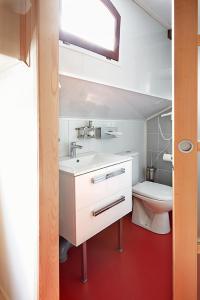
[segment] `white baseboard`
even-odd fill
[[[2,287],[0,285],[0,300],[10,300],[8,296]]]

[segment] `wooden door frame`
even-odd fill
[[[38,62],[38,77],[39,123],[39,183],[40,187],[39,194],[39,277],[38,300],[59,300],[59,210],[59,184],[58,161],[58,97],[59,93],[58,84],[58,68],[59,62],[58,58],[59,42],[59,0],[36,0],[37,8]]]
[[[197,0],[175,0],[175,30],[174,34],[175,44],[175,91],[174,114],[175,123],[174,130],[174,178],[173,237],[173,300],[197,300],[197,294],[197,179],[197,64]],[[58,196],[59,192],[58,175],[58,56],[59,0],[36,0],[37,4],[38,57],[38,70],[39,74],[38,87],[39,109],[39,174],[40,178],[39,207],[40,211],[39,216],[39,287],[38,300],[59,300],[59,233],[58,224],[59,214],[58,210],[59,204]],[[188,139],[194,143],[194,150],[189,154],[184,154],[178,151],[178,143],[183,139]]]
[[[197,144],[197,73],[198,69],[197,42],[198,18],[198,13],[197,0],[174,0],[174,17],[175,21],[174,26],[174,182],[173,225],[173,299],[178,300],[197,300],[197,188],[198,184],[197,165],[197,153],[198,149]],[[179,151],[178,146],[181,140],[190,140],[194,146],[193,150],[189,153],[183,153]]]

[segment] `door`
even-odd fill
[[[39,276],[39,287],[38,300],[59,300],[59,211],[59,203],[58,196],[59,190],[58,155],[58,67],[58,51],[59,29],[59,0],[37,0],[37,31],[38,39],[37,44],[38,58],[38,85],[39,119],[39,181],[40,185],[39,198]]]
[[[197,0],[175,0],[174,5],[174,17],[175,21],[174,26],[174,177],[173,181],[174,191],[173,224],[173,284],[174,300],[197,300],[197,185],[198,176],[197,173],[197,156],[198,152],[197,133],[197,42],[197,31],[198,9]]]

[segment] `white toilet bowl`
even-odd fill
[[[147,181],[136,184],[133,188],[133,207],[132,222],[149,230],[155,233],[161,234],[165,234],[170,232],[170,226],[169,213],[172,209],[172,187],[161,184],[156,183]]]
[[[170,232],[170,228],[169,213],[172,209],[172,187],[152,182],[145,181],[141,183],[137,183],[141,180],[142,175],[140,165],[140,159],[139,154],[133,150],[129,150],[127,151],[121,152],[118,154],[132,157],[132,174],[133,196],[133,207],[132,222],[149,230],[156,233],[161,234],[165,234]]]

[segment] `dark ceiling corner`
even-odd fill
[[[167,33],[168,35],[168,39],[172,40],[172,29],[168,29]]]

